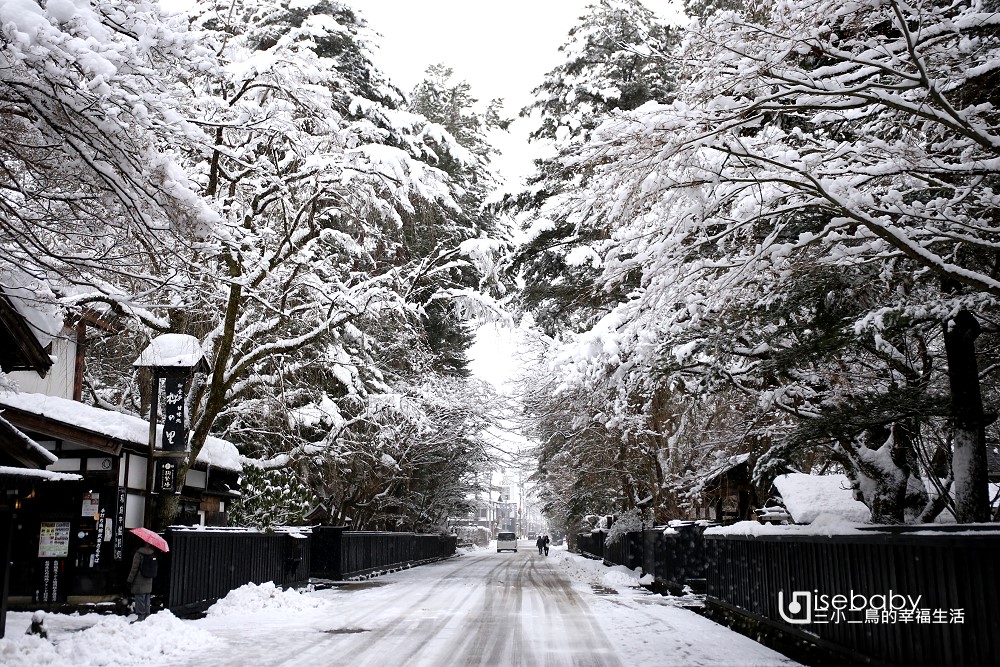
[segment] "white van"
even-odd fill
[[[517,539],[514,532],[500,532],[497,536],[497,553],[506,550],[517,552]]]

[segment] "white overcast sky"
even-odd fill
[[[373,59],[396,85],[408,93],[421,81],[428,65],[442,63],[455,70],[456,80],[466,80],[471,86],[473,95],[484,103],[494,98],[504,98],[508,117],[516,117],[518,111],[531,101],[531,90],[541,83],[545,74],[561,62],[563,56],[558,50],[587,6],[597,0],[348,0],[348,4],[355,8],[381,36]],[[527,133],[533,128],[527,119],[515,123],[509,136],[492,136],[496,146],[505,155],[495,164],[512,181],[529,174],[534,151],[526,144]],[[650,9],[664,16],[676,16],[680,0],[644,0]]]
[[[530,90],[541,82],[543,75],[560,61],[558,47],[564,42],[568,32],[591,0],[354,0],[350,3],[368,20],[370,27],[382,35],[376,61],[397,85],[407,91],[420,81],[427,66],[440,62],[453,68],[458,78],[469,82],[479,99],[506,98],[515,110],[530,101]]]
[[[560,62],[559,46],[563,44],[569,31],[591,0],[354,0],[353,5],[381,37],[372,58],[394,83],[408,93],[420,82],[428,65],[442,63],[454,69],[456,81],[465,80],[470,84],[474,96],[482,102],[503,97],[507,116],[512,118],[531,101],[531,90],[541,83],[545,74]],[[502,154],[494,164],[513,185],[531,171],[531,159],[537,153],[527,143],[527,134],[532,128],[529,120],[516,121],[510,133],[495,133],[490,137]]]

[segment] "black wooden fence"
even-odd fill
[[[623,565],[631,569],[641,567],[644,574],[652,574],[657,586],[676,592],[688,585],[695,590],[703,590],[707,560],[702,534],[706,526],[687,523],[668,528],[658,528],[626,533],[618,540],[606,545],[607,531],[595,531],[577,535],[578,552],[588,557],[602,560],[607,564]]]
[[[642,571],[673,592],[687,584],[696,590],[705,585],[708,605],[757,625],[755,632],[766,628],[834,655],[833,665],[846,661],[875,665],[1000,665],[1000,535],[994,525],[986,533],[964,525],[947,528],[913,527],[879,528],[848,535],[769,534],[765,535],[704,534],[704,526],[682,525],[669,530],[656,529],[630,533],[616,545],[605,545],[606,532],[578,534],[579,552],[609,563],[633,567],[636,538],[642,535]],[[901,609],[875,609],[883,600],[880,596]]]
[[[1000,665],[1000,535],[913,532],[899,530],[857,535],[818,536],[770,535],[750,536],[706,535],[707,556],[716,563],[707,570],[708,601],[812,642],[833,649],[858,662],[900,665]],[[875,596],[902,596],[888,599],[897,609],[875,610],[883,601]]]
[[[643,557],[642,562],[643,572],[652,574],[657,585],[675,593],[680,593],[686,585],[696,592],[704,592],[706,572],[710,565],[706,552],[703,534],[706,526],[694,524],[685,524],[666,529],[651,529],[642,531],[643,543]]]
[[[449,557],[456,553],[457,537],[452,535],[350,531],[337,527],[319,527],[313,529],[311,541],[312,577],[339,580],[386,570],[390,570]]]
[[[271,582],[283,587],[305,586],[310,578],[343,579],[384,570],[396,569],[452,556],[456,550],[456,537],[452,535],[401,533],[356,532],[334,527],[317,527],[300,531],[290,530],[266,533],[243,529],[169,529],[165,535],[171,549],[161,560],[161,571],[154,583],[154,594],[165,600],[165,607],[182,612],[206,607],[232,590],[246,584]]]
[[[579,533],[577,536],[577,551],[582,555],[595,559],[604,560],[607,532],[605,531],[594,531],[586,533]]]
[[[171,528],[164,535],[171,549],[161,561],[163,566],[154,583],[154,593],[165,596],[165,607],[178,611],[202,607],[224,596],[230,591],[246,584],[272,582],[283,587],[303,586],[308,583],[310,568],[309,538],[306,534],[294,532],[278,532],[268,533],[234,529],[188,530],[181,528]]]

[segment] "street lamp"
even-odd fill
[[[150,497],[155,494],[180,494],[180,488],[177,482],[177,473],[188,448],[185,413],[185,391],[188,380],[197,372],[209,373],[210,369],[197,338],[184,334],[163,334],[152,340],[134,363],[134,367],[151,369],[152,385],[148,447],[149,457],[147,466],[146,487]],[[157,422],[161,381],[163,385],[163,422],[161,446],[156,448]],[[151,527],[151,502],[146,502],[144,510],[143,527]]]

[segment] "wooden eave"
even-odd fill
[[[26,442],[27,436],[18,430],[15,426],[5,419],[0,418],[0,460],[7,459],[29,469],[44,469],[53,462],[41,452],[33,448],[31,444]]]
[[[119,456],[124,446],[130,443],[77,426],[58,421],[51,418],[24,411],[14,407],[3,406],[3,414],[5,418],[20,429],[37,433],[58,440],[67,441],[82,445],[113,456]]]

